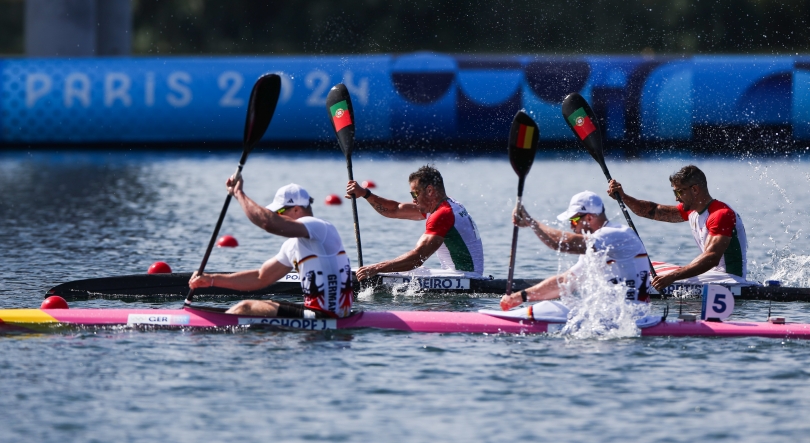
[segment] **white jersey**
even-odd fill
[[[482,241],[474,221],[463,205],[450,198],[441,202],[433,213],[423,214],[426,218],[426,235],[435,235],[445,238],[437,251],[437,256],[441,264],[442,269],[466,272],[473,276],[482,276],[484,269],[484,262]]]
[[[633,230],[626,226],[607,222],[599,230],[587,235],[594,240],[594,248],[598,251],[606,251],[606,258],[608,266],[609,278],[613,283],[625,283],[628,288],[626,299],[645,301],[649,299],[647,293],[649,270],[649,263],[646,250],[638,236]],[[582,270],[585,264],[585,256],[580,256],[578,261],[569,271],[575,275]]]
[[[737,276],[744,280],[747,275],[747,239],[741,216],[728,205],[717,200],[712,200],[704,211],[700,213],[694,210],[687,212],[683,210],[683,203],[679,204],[678,208],[683,219],[689,222],[694,238],[701,251],[704,253],[709,236],[724,236],[730,238],[730,242],[719,262],[711,271],[718,273],[725,273]]]
[[[291,238],[284,242],[279,252],[275,257],[281,264],[294,268],[301,278],[301,284],[305,298],[305,308],[324,312],[334,317],[344,317],[350,314],[353,298],[353,294],[350,261],[344,250],[342,241],[335,227],[330,223],[314,217],[307,216],[298,219],[307,229],[310,238]]]

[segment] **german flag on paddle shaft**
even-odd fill
[[[532,142],[534,135],[534,127],[520,124],[518,134],[516,146],[522,149],[532,149]]]
[[[330,107],[330,113],[332,117],[336,132],[340,131],[340,130],[349,125],[353,124],[350,113],[348,111],[348,103],[344,100],[335,104]]]
[[[584,109],[585,108],[579,108],[568,116],[569,123],[581,140],[583,140],[595,130],[597,129]]]

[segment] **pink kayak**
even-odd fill
[[[226,314],[221,309],[198,307],[177,309],[0,309],[0,331],[49,331],[55,326],[144,326],[190,328],[248,327],[253,326],[300,330],[352,329],[367,328],[434,333],[485,333],[534,334],[559,331],[564,324],[522,319],[502,318],[475,312],[415,311],[360,312],[343,319],[285,319]],[[642,330],[641,336],[765,337],[810,339],[810,324],[737,321],[716,322],[698,321],[667,321]]]

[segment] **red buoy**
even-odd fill
[[[342,204],[342,200],[338,195],[334,194],[329,194],[325,199],[325,204],[328,205],[340,205]]]
[[[59,296],[55,295],[46,298],[42,303],[40,307],[42,309],[70,309],[65,299]]]
[[[159,261],[152,264],[149,268],[147,272],[149,274],[156,274],[171,273],[172,271],[170,267],[166,262]]]
[[[376,183],[370,180],[366,180],[368,181],[363,181],[361,184],[362,187],[367,188],[376,188]]]
[[[237,247],[238,243],[236,239],[232,236],[228,235],[224,235],[218,239],[217,244],[218,247]]]

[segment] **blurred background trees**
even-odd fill
[[[666,54],[793,54],[806,52],[810,46],[810,2],[802,0],[569,0],[516,1],[480,0],[440,2],[433,0],[307,0],[298,1],[220,0],[132,0],[133,24],[132,52],[136,55],[208,54],[255,54],[262,55],[396,53],[424,50],[454,53],[629,54],[647,53]],[[0,0],[0,55],[24,55],[24,0]]]

